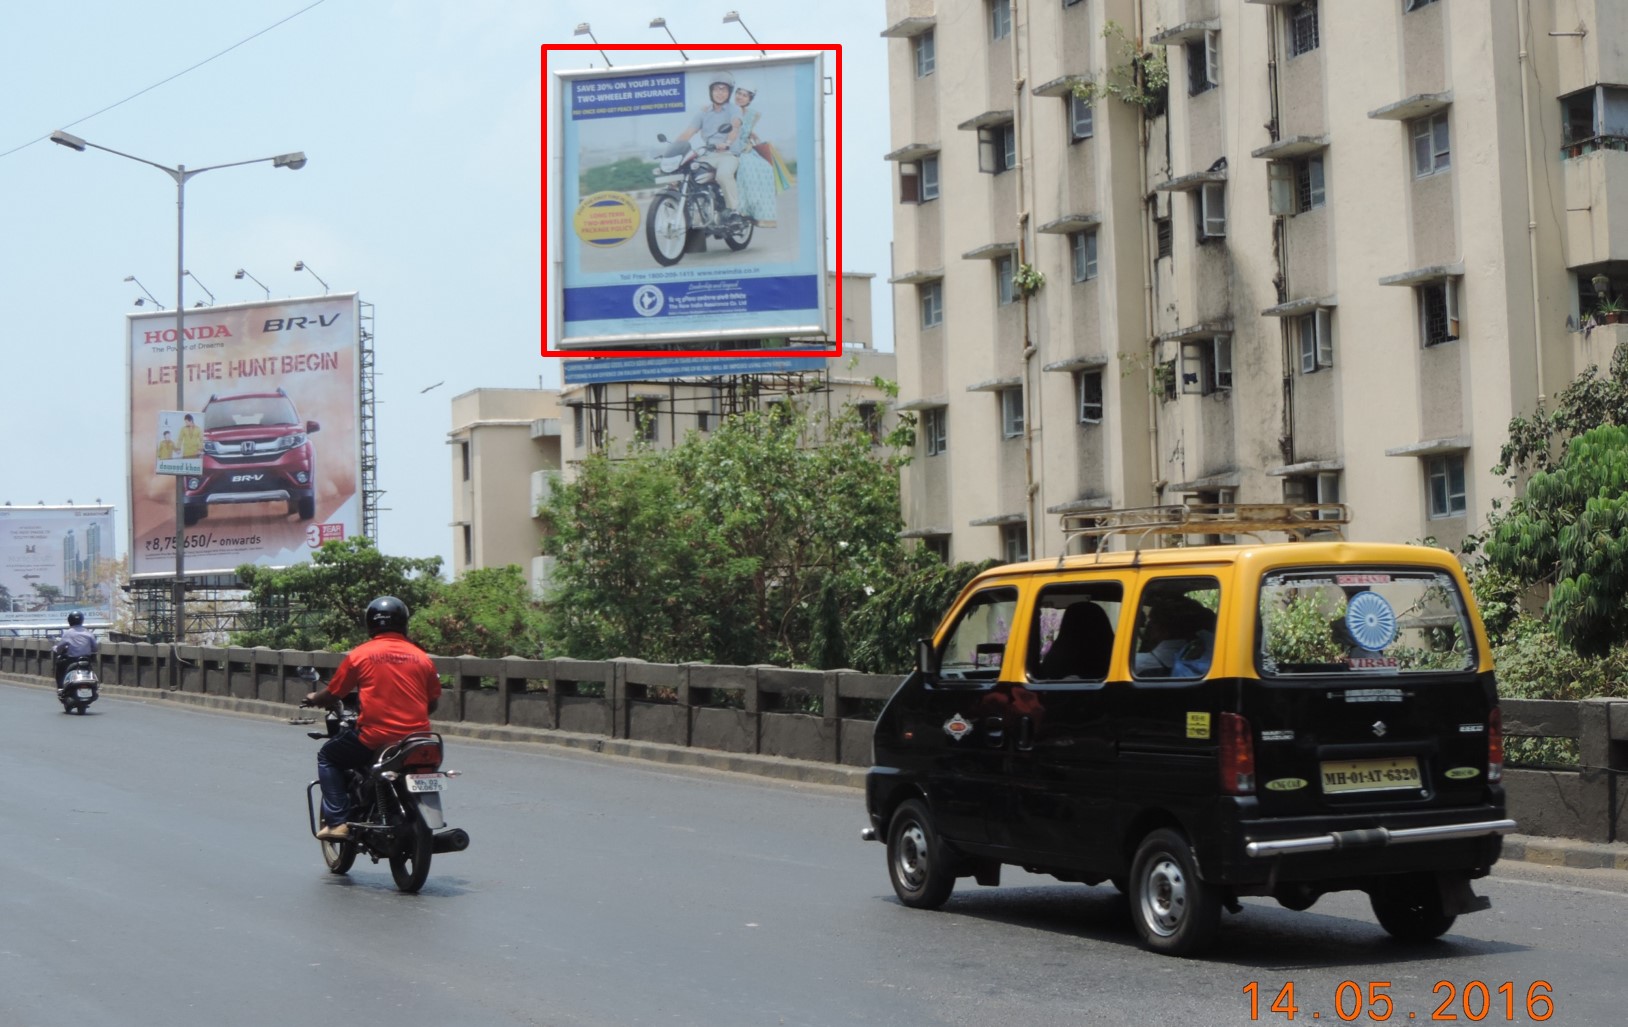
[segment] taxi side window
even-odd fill
[[[1207,675],[1214,654],[1217,611],[1220,603],[1219,581],[1212,577],[1154,578],[1143,587],[1138,603],[1132,650],[1132,675],[1139,679],[1197,679]]]
[[[1116,581],[1050,587],[1042,591],[1037,599],[1028,653],[1028,674],[1032,681],[1058,681],[1065,680],[1102,681],[1107,678],[1123,593],[1122,586]]]
[[[974,595],[963,609],[947,637],[940,656],[938,677],[942,680],[994,680],[998,677],[1017,606],[1017,590],[1011,586],[984,590]]]

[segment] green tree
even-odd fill
[[[550,531],[546,546],[557,559],[554,590],[548,598],[551,641],[564,654],[593,658],[627,655],[657,661],[808,664],[843,656],[844,646],[830,631],[888,579],[901,556],[896,453],[878,447],[854,410],[829,419],[790,404],[790,410],[734,415],[708,435],[693,433],[674,450],[618,461],[599,455],[585,462],[577,482],[556,491],[541,515]]]
[[[231,645],[314,650],[345,650],[368,638],[362,619],[368,604],[379,595],[393,595],[404,601],[413,612],[429,605],[441,589],[439,557],[414,558],[384,555],[369,538],[357,536],[328,542],[314,553],[311,561],[278,570],[254,565],[240,566],[236,572],[247,588],[259,622],[251,629],[232,634]]]
[[[534,659],[543,657],[544,622],[542,606],[533,595],[520,567],[515,565],[471,569],[451,584],[443,586],[432,602],[412,618],[413,639],[428,652],[448,656],[469,655],[494,659],[512,655]]]
[[[609,164],[586,169],[581,175],[579,182],[580,195],[585,196],[602,191],[614,191],[629,192],[653,187],[655,166],[638,158],[625,158]]]
[[[905,673],[913,666],[916,639],[930,636],[957,596],[975,576],[999,561],[946,565],[928,551],[919,548],[901,558],[895,574],[850,615],[845,625],[850,665],[868,673]]]
[[[1557,396],[1553,413],[1540,408],[1529,418],[1515,417],[1509,424],[1509,437],[1500,454],[1500,462],[1495,472],[1513,477],[1521,472],[1547,470],[1562,458],[1571,439],[1593,428],[1603,425],[1628,425],[1628,345],[1619,345],[1612,357],[1608,372],[1602,376],[1596,366],[1590,366]]]

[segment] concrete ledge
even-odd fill
[[[1531,863],[1571,868],[1628,870],[1628,843],[1595,843],[1569,838],[1551,838],[1513,834],[1504,837],[1503,858]]]

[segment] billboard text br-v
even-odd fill
[[[555,73],[558,130],[553,158],[558,208],[552,211],[553,329],[559,348],[818,336],[826,334],[826,306],[823,120],[823,54],[801,54]]]
[[[185,406],[194,418],[200,473],[180,475],[184,488],[185,570],[188,575],[226,573],[245,563],[279,567],[306,561],[323,542],[356,534],[361,527],[358,299],[355,293],[272,302],[210,307],[187,311],[185,325]],[[159,419],[175,409],[176,333],[174,313],[128,315],[131,560],[133,577],[174,575],[175,476],[157,473],[153,439],[162,439]]]

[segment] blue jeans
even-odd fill
[[[317,763],[322,795],[322,820],[325,825],[336,825],[346,822],[349,812],[348,771],[353,770],[365,773],[375,762],[374,751],[363,744],[353,729],[346,729],[328,741],[319,749]]]

